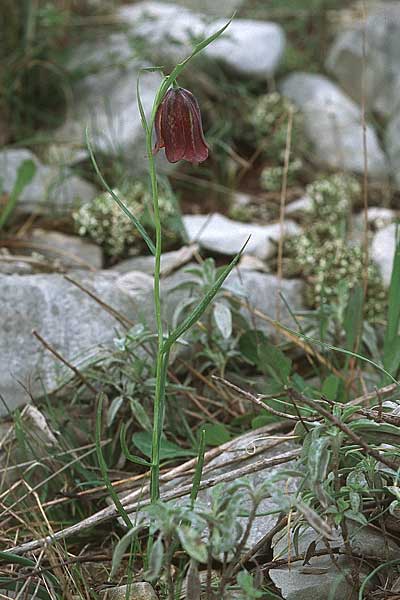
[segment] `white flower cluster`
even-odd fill
[[[103,247],[105,253],[111,257],[121,257],[129,249],[131,254],[141,251],[141,237],[134,225],[113,199],[108,191],[96,197],[92,202],[83,204],[78,210],[73,213],[73,217],[77,233],[82,236],[87,236]],[[123,194],[119,189],[112,190],[122,201],[129,210],[142,224],[150,229],[154,229],[151,205],[151,197],[146,185],[141,182],[136,182]],[[176,208],[171,198],[166,195],[160,194],[159,205],[162,218],[168,218],[176,213]]]

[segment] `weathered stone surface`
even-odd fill
[[[82,70],[88,74],[80,78],[72,90],[73,99],[64,123],[55,133],[55,141],[50,153],[72,164],[88,157],[85,135],[87,127],[91,143],[95,151],[118,158],[129,163],[132,172],[140,172],[144,170],[146,162],[145,139],[137,103],[136,88],[139,71],[144,65],[133,59],[134,53],[127,34],[113,33],[90,41],[84,42],[73,51],[68,67],[70,71]],[[142,102],[147,114],[151,108],[155,94],[161,80],[160,73],[147,73],[142,75],[140,89]]]
[[[394,223],[378,231],[375,235],[372,242],[371,255],[372,260],[378,265],[380,271],[385,285],[388,287],[390,284],[393,262],[396,245],[396,224]]]
[[[394,184],[397,189],[400,189],[400,112],[395,114],[388,124],[385,133],[385,148],[390,164],[390,169]]]
[[[325,600],[329,597],[333,600],[341,600],[344,598],[358,600],[358,591],[354,590],[343,574],[350,572],[351,566],[347,557],[343,555],[336,555],[337,564],[341,570],[340,574],[329,556],[312,556],[305,565],[300,561],[291,561],[290,567],[272,569],[268,572],[272,580],[281,591],[283,597],[287,600]],[[368,557],[375,562],[382,563],[399,558],[400,552],[399,546],[387,537],[383,536],[380,532],[369,526],[361,527],[359,523],[347,520],[349,535],[349,541],[352,548],[358,555]],[[297,547],[300,554],[306,552],[312,542],[316,542],[316,550],[323,550],[325,546],[316,533],[310,528],[303,529],[297,539]],[[273,544],[274,558],[284,558],[288,557],[287,538],[287,531],[283,531],[275,536]],[[343,554],[345,548],[341,534],[337,530],[336,537],[330,543],[331,547],[338,546]],[[361,581],[370,570],[366,564],[361,563]]]
[[[122,22],[130,25],[130,34],[144,38],[149,46],[149,50],[155,60],[163,59],[175,62],[180,61],[191,51],[193,38],[207,37],[227,23],[226,19],[209,22],[202,15],[174,5],[160,2],[145,1],[138,4],[124,6],[119,9],[118,14]],[[233,71],[242,75],[266,80],[275,72],[282,57],[285,46],[285,35],[281,27],[274,23],[242,19],[235,19],[223,35],[204,50],[204,55],[220,62]],[[175,24],[171,30],[171,23]],[[196,8],[201,8],[197,3]]]
[[[88,268],[101,269],[103,260],[101,248],[95,244],[78,236],[73,236],[58,232],[39,229],[34,229],[31,233],[31,238],[35,245],[34,249],[41,254],[48,256],[56,260],[66,267],[73,268]]]
[[[362,120],[360,108],[331,81],[326,77],[319,75],[299,72],[289,75],[281,84],[281,92],[299,106],[304,116],[304,126],[306,134],[314,146],[314,161],[322,166],[336,169],[342,169],[359,173],[364,173],[364,162]],[[370,176],[379,179],[385,179],[389,172],[387,160],[380,146],[376,133],[371,125],[367,125],[366,134],[368,161],[368,171]]]
[[[167,252],[162,254],[161,259],[161,275],[165,276],[183,265],[193,259],[195,253],[199,247],[195,244],[190,246],[184,246],[176,251]],[[115,265],[112,270],[121,273],[127,273],[131,271],[140,271],[151,275],[154,273],[155,259],[152,255],[146,256],[138,256],[126,259]]]
[[[0,335],[0,370],[1,392],[10,410],[30,400],[22,385],[30,389],[34,397],[43,391],[39,377],[48,391],[55,390],[61,377],[72,375],[39,342],[32,334],[33,328],[70,363],[83,365],[84,361],[99,352],[101,345],[112,345],[117,330],[122,331],[122,326],[95,301],[60,275],[0,275],[0,305],[2,309],[2,321]],[[102,299],[134,322],[153,318],[150,299],[152,291],[152,280],[149,276],[145,285],[142,272],[138,274],[138,285],[135,290],[132,273],[129,288],[118,274],[103,272],[93,275],[78,273],[75,277]],[[0,416],[6,410],[0,406]]]
[[[129,585],[125,585],[101,591],[100,596],[101,600],[157,600],[157,596],[152,586],[146,582],[136,582]]]
[[[281,430],[281,424],[270,424],[237,437],[220,447],[220,452],[215,457],[205,461],[202,477],[203,481],[209,479],[213,480],[209,486],[199,491],[197,501],[207,507],[211,507],[211,499],[214,486],[220,483],[224,475],[231,474],[235,469],[249,468],[260,461],[277,459],[277,465],[268,464],[264,467],[258,464],[258,468],[254,468],[254,472],[240,475],[242,478],[252,483],[256,489],[267,480],[276,476],[282,470],[293,464],[292,460],[296,460],[298,447],[291,439],[286,439]],[[280,501],[280,493],[284,493],[286,497],[294,491],[297,483],[295,477],[288,481],[286,477],[274,484],[276,492],[262,500],[257,511],[259,515],[255,517],[244,550],[251,548],[258,542],[273,528],[277,521],[277,514],[265,514],[278,509],[277,505]],[[192,478],[185,474],[162,484],[161,489],[161,498],[175,491],[180,487],[192,483]],[[179,504],[187,505],[189,500],[189,494],[170,501]],[[242,508],[243,512],[248,511],[251,504],[250,499],[243,502]],[[246,516],[238,518],[244,531],[248,520]],[[132,504],[126,494],[122,494],[120,499],[125,498],[125,503]],[[275,439],[273,434],[279,430],[280,441]],[[138,504],[139,510],[145,499],[143,496]],[[285,457],[290,458],[290,462],[285,462]],[[231,479],[226,481],[226,485],[230,484]],[[137,518],[133,512],[132,518]]]
[[[400,6],[398,2],[386,2],[381,4],[368,15],[364,22],[360,21],[353,23],[351,29],[339,33],[329,53],[326,65],[328,70],[335,76],[346,93],[361,105],[363,95],[368,109],[376,110],[384,116],[389,116],[400,110]],[[363,38],[365,34],[365,57],[363,50]]]
[[[1,393],[10,409],[29,401],[29,397],[23,386],[31,390],[33,397],[39,397],[43,392],[42,383],[49,393],[55,390],[61,382],[69,378],[72,373],[56,359],[32,334],[33,328],[69,362],[84,367],[85,363],[95,356],[101,355],[102,348],[112,346],[118,330],[122,334],[124,330],[120,323],[94,300],[59,274],[23,275],[0,275],[0,305],[2,309],[2,323],[0,327],[0,371]],[[291,322],[287,311],[278,294],[280,289],[293,311],[303,308],[301,299],[303,284],[300,280],[282,280],[281,285],[275,276],[252,271],[232,272],[224,287],[244,301],[243,313],[251,322],[268,333],[273,333],[274,327],[260,316],[251,316],[254,308],[274,319],[277,315],[277,306],[280,305],[280,320]],[[134,323],[145,322],[152,327],[154,322],[153,297],[153,277],[145,273],[133,270],[123,274],[102,271],[93,274],[80,272],[73,273],[73,277],[96,295]],[[177,306],[191,294],[191,290],[175,289],[178,283],[185,280],[186,275],[182,269],[162,281],[162,293],[165,318],[171,321]],[[0,407],[0,416],[5,410]]]
[[[305,310],[302,298],[304,283],[298,279],[284,280],[280,281],[276,276],[255,271],[235,269],[229,276],[223,286],[225,290],[229,291],[243,303],[242,312],[252,325],[268,334],[274,333],[275,329],[268,319],[275,319],[279,316],[280,321],[289,325],[293,325],[293,321],[280,295],[281,291],[292,311]],[[167,300],[166,314],[169,320],[173,321],[173,315],[180,302],[185,302],[186,298],[190,297],[191,291],[187,289],[181,291],[177,286],[188,279],[185,269],[181,269],[166,279],[163,285]],[[267,319],[254,315],[254,310],[266,315]]]
[[[234,12],[240,8],[244,4],[245,0],[218,0],[218,3],[213,0],[175,0],[175,3],[185,8],[192,10],[196,10],[209,15],[230,18]],[[164,1],[168,4],[168,0]]]
[[[243,253],[254,255],[262,259],[268,259],[275,251],[277,242],[280,238],[280,223],[262,226],[255,224],[234,221],[218,213],[214,213],[210,215],[187,215],[182,218],[190,242],[197,242],[206,249],[228,255],[234,255],[240,251],[246,240],[251,236]],[[292,221],[288,220],[285,223],[285,236],[291,236],[301,233],[300,227]]]
[[[75,205],[81,202],[87,202],[93,199],[97,192],[94,186],[80,177],[73,175],[70,170],[42,164],[39,160],[29,149],[7,149],[0,152],[0,170],[1,190],[8,195],[13,190],[17,177],[18,170],[24,161],[30,160],[35,164],[36,171],[32,181],[23,190],[17,203],[16,210],[21,212],[56,213],[68,211]]]

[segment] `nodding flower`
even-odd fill
[[[203,162],[208,156],[208,146],[203,135],[201,114],[198,103],[193,94],[184,88],[177,87],[169,89],[158,108],[155,119],[156,144],[153,151],[155,155],[161,148],[165,148],[166,159],[171,163],[175,163],[182,159],[195,164]]]

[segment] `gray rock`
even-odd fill
[[[397,225],[394,223],[382,229],[377,232],[372,240],[371,257],[373,261],[377,264],[382,276],[384,284],[388,287],[390,284],[393,262],[396,246],[396,231]]]
[[[143,172],[146,164],[145,138],[137,103],[136,88],[139,71],[144,65],[133,58],[135,53],[126,34],[114,33],[79,45],[73,52],[68,67],[71,72],[80,69],[88,74],[80,78],[72,90],[72,99],[65,122],[54,134],[54,143],[49,152],[70,165],[88,158],[85,136],[87,127],[91,143],[95,151],[129,162],[130,168],[133,173]],[[141,76],[140,91],[143,105],[148,115],[152,106],[155,94],[161,80],[160,73],[146,73]]]
[[[34,229],[31,233],[31,238],[34,243],[34,249],[39,253],[57,260],[65,267],[70,268],[84,268],[101,269],[102,265],[102,251],[100,247],[93,243],[78,236],[73,236],[58,232],[39,229]]]
[[[87,202],[93,199],[97,192],[94,186],[80,177],[73,175],[70,170],[42,164],[39,160],[31,151],[24,149],[7,149],[0,152],[0,188],[3,193],[9,194],[13,190],[17,177],[18,170],[24,161],[29,160],[35,164],[36,171],[32,181],[24,189],[19,197],[16,209],[20,212],[57,213],[68,211],[75,205],[81,202]]]
[[[298,279],[285,280],[281,281],[274,275],[248,270],[236,269],[229,275],[222,289],[230,292],[242,302],[241,312],[253,326],[271,335],[276,331],[270,320],[275,319],[279,316],[279,320],[289,326],[295,325],[280,295],[281,292],[293,312],[304,310],[304,305],[302,300],[304,285],[302,281]],[[181,290],[175,288],[180,284],[188,280],[184,268],[164,280],[164,289],[166,296],[166,315],[170,323],[174,321],[173,315],[180,303],[184,303],[191,294],[190,289]],[[254,310],[267,317],[254,314]]]
[[[325,600],[329,597],[333,600],[342,600],[342,598],[357,599],[358,594],[344,577],[344,573],[350,572],[351,566],[346,556],[336,555],[337,563],[341,570],[340,574],[328,555],[324,556],[313,556],[305,565],[300,561],[291,562],[290,567],[271,569],[269,574],[274,583],[279,587],[284,598],[288,600]],[[400,554],[400,547],[387,537],[383,536],[380,532],[369,526],[363,526],[351,520],[347,520],[347,526],[349,533],[349,541],[352,548],[359,555],[367,557],[373,557],[372,560],[381,563],[397,559]],[[298,551],[300,554],[306,552],[312,542],[316,542],[316,551],[326,548],[318,535],[310,528],[303,528],[297,540]],[[287,540],[287,532],[286,530],[274,537],[273,548],[274,558],[284,558],[288,557]],[[339,547],[341,552],[346,551],[341,534],[337,530],[337,537],[330,543],[331,547]],[[368,567],[362,565],[361,572],[361,579],[368,574]],[[295,553],[292,539],[292,548],[291,555]]]
[[[193,38],[205,38],[226,24],[226,19],[210,22],[201,15],[175,5],[160,2],[146,1],[138,4],[124,6],[119,9],[118,14],[121,21],[131,26],[130,34],[143,38],[149,45],[153,60],[169,60],[173,62],[181,61],[191,51]],[[274,23],[253,20],[235,19],[223,35],[204,50],[204,55],[220,62],[234,72],[244,76],[266,80],[274,74],[282,57],[285,46],[285,35],[281,27]],[[175,24],[171,30],[171,23]]]
[[[4,255],[0,254],[0,274],[9,275],[15,274],[22,275],[34,274],[34,268],[32,264],[20,257],[15,261],[16,257],[9,255]]]
[[[400,189],[400,112],[393,116],[387,125],[384,141],[385,141],[385,149],[389,160],[391,173],[392,175],[394,184],[397,189]]]
[[[136,582],[129,585],[120,586],[101,591],[100,596],[100,600],[157,600],[157,596],[152,586],[146,582]]]
[[[274,275],[261,273],[253,271],[239,271],[235,270],[227,280],[225,287],[245,300],[247,308],[242,308],[242,312],[249,322],[266,333],[271,335],[277,331],[270,322],[255,314],[254,311],[261,313],[272,319],[277,319],[288,326],[295,327],[295,324],[281,297],[282,295],[293,312],[304,310],[303,297],[304,284],[300,279],[280,280]]]
[[[248,243],[244,251],[245,254],[250,254],[265,260],[274,254],[280,235],[280,227],[279,223],[263,226],[255,224],[250,224],[234,221],[218,213],[214,213],[210,215],[187,215],[182,218],[190,242],[198,242],[203,248],[226,255],[234,255],[239,252],[250,235]],[[301,233],[300,227],[292,221],[288,220],[285,223],[285,235],[292,236]]]
[[[326,77],[319,75],[299,72],[288,76],[282,83],[281,92],[298,105],[304,115],[304,125],[306,134],[314,146],[314,160],[322,166],[334,169],[342,169],[359,173],[364,173],[363,138],[360,108],[331,81]],[[382,179],[387,177],[389,170],[386,158],[380,146],[376,133],[371,125],[367,125],[366,133],[368,160],[368,172],[371,177]]]
[[[44,348],[32,334],[33,328],[56,350],[67,360],[75,365],[83,366],[85,362],[100,354],[102,345],[111,347],[117,331],[124,331],[120,323],[91,298],[59,274],[52,275],[0,276],[0,305],[2,309],[2,321],[0,337],[0,375],[2,396],[10,409],[27,402],[29,398],[23,386],[27,387],[35,398],[43,393],[42,383],[50,393],[66,377],[70,378],[71,372],[60,364],[49,351]],[[152,292],[152,280],[149,276],[145,285],[143,273],[137,276],[138,284],[135,290],[132,273],[129,285],[117,274],[102,272],[95,275],[77,273],[76,278],[103,300],[134,322],[153,319],[150,299]],[[0,415],[4,413],[4,406],[0,405]]]
[[[175,3],[191,10],[196,10],[209,15],[229,18],[238,9],[243,5],[245,0],[220,0],[216,3],[215,0],[175,0]],[[168,0],[164,0],[166,1],[168,4]]]
[[[368,109],[377,111],[384,116],[390,116],[400,108],[400,7],[398,2],[386,2],[381,4],[367,16],[365,23],[361,21],[355,22],[349,30],[339,33],[328,55],[326,65],[328,70],[335,76],[346,93],[361,105],[363,95]],[[363,54],[363,43],[365,29],[365,58]]]
[[[231,473],[235,470],[250,466],[263,460],[289,455],[295,455],[298,448],[292,440],[285,437],[281,432],[279,426],[270,424],[242,435],[222,445],[221,450],[215,457],[205,461],[201,480],[212,480],[209,486],[199,491],[197,501],[206,507],[210,508],[213,487],[219,484],[223,475]],[[278,514],[267,514],[277,510],[277,506],[281,501],[281,495],[285,495],[286,499],[295,490],[296,482],[295,477],[288,480],[286,476],[282,481],[274,483],[274,491],[262,500],[251,528],[244,550],[251,548],[258,542],[273,528],[277,521]],[[256,488],[265,483],[267,479],[275,477],[282,470],[293,464],[282,461],[278,464],[255,468],[253,473],[241,475],[240,478],[251,482]],[[192,483],[192,476],[184,474],[161,484],[161,497],[175,491],[180,487]],[[189,495],[170,501],[182,505],[188,505]],[[243,513],[250,509],[250,501],[244,500],[242,507]],[[238,517],[244,531],[248,521],[247,517]],[[273,437],[276,430],[280,430],[279,441]],[[120,496],[127,503],[131,504],[125,493]],[[144,500],[143,496],[138,504],[139,512]],[[145,513],[140,513],[140,517],[146,517]],[[136,515],[132,512],[132,518],[137,519]]]
[[[198,250],[198,246],[195,244],[191,246],[184,246],[176,251],[167,252],[162,254],[161,259],[161,275],[165,276],[183,265],[193,259],[194,255]],[[121,273],[127,273],[131,271],[140,271],[151,275],[154,273],[155,259],[152,255],[140,256],[129,258],[115,265],[112,270]]]

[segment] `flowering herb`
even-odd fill
[[[158,152],[161,148],[165,148],[166,159],[171,163],[175,163],[181,160],[186,160],[194,164],[202,162],[208,158],[208,147],[203,134],[201,116],[198,103],[193,94],[184,88],[174,87],[167,92],[157,110],[155,120],[156,144],[154,148],[154,153]]]

